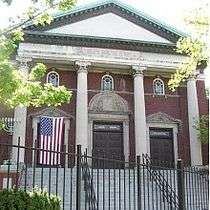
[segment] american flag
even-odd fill
[[[40,122],[40,138],[39,149],[50,150],[48,151],[44,151],[40,150],[39,157],[39,162],[40,164],[51,165],[59,165],[61,161],[60,154],[62,147],[63,130],[64,124],[64,119],[61,117],[41,117]],[[50,151],[54,151],[56,152],[50,152]]]

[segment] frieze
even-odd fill
[[[74,62],[78,60],[88,61],[102,63],[123,64],[132,66],[141,64],[141,65],[150,67],[177,68],[184,60],[184,56],[173,55],[165,54],[164,56],[156,53],[147,53],[135,51],[131,51],[111,49],[106,49],[83,47],[62,46],[56,45],[34,44],[27,43],[23,43],[19,45],[18,56],[29,56],[36,59],[54,59],[63,61],[64,60],[69,62],[70,61]]]

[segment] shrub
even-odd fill
[[[60,198],[54,195],[49,195],[47,191],[43,190],[35,189],[31,192],[20,190],[11,189],[7,190],[3,189],[5,190],[0,191],[0,210],[61,210],[60,203]]]

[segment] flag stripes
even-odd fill
[[[40,133],[39,131],[40,137],[40,143],[39,145],[40,149],[43,149],[47,151],[40,151],[38,160],[39,164],[50,165],[60,165],[61,163],[61,154],[60,154],[62,147],[62,142],[64,123],[64,119],[61,117],[41,117],[40,122]]]

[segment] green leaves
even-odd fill
[[[192,74],[195,69],[196,69],[197,63],[194,59],[187,59],[186,58],[185,63],[182,64],[171,77],[171,78],[168,83],[169,88],[171,91],[175,91],[180,85],[182,83],[186,81]]]
[[[5,125],[3,121],[0,119],[0,130],[4,129]]]
[[[49,106],[60,106],[64,103],[69,103],[71,98],[71,91],[69,91],[63,86],[55,87],[51,84],[42,84],[41,82],[37,81],[21,81],[21,85],[20,83],[19,86],[15,91],[11,93],[10,98],[6,99],[5,98],[5,103],[11,107],[22,106],[30,107],[28,106],[38,107],[46,105]]]
[[[202,115],[199,120],[196,121],[195,126],[195,127],[198,132],[198,136],[202,144],[208,144],[209,140],[209,116],[207,115]]]
[[[44,26],[51,23],[53,19],[53,17],[48,13],[44,13],[42,14],[35,19],[34,22],[35,25],[39,25]]]
[[[178,86],[180,86],[181,83],[185,82],[188,78],[196,73],[196,67],[202,63],[208,63],[209,57],[208,47],[207,44],[209,24],[209,17],[210,19],[208,5],[205,5],[204,7],[198,8],[195,9],[190,16],[185,19],[186,23],[191,27],[193,36],[187,36],[189,37],[180,38],[177,43],[177,47],[176,51],[186,56],[188,56],[187,57],[177,70],[175,74],[174,73],[168,83],[169,89],[173,91],[175,91]]]
[[[11,37],[12,41],[15,42],[23,41],[24,39],[23,38],[24,34],[22,30],[20,29],[22,28],[20,28],[16,29],[16,30],[12,32]]]
[[[61,0],[58,6],[59,10],[63,11],[70,10],[74,5],[76,1],[74,0]]]
[[[63,86],[55,87],[50,84],[45,84],[41,83],[41,79],[43,78],[46,73],[46,67],[43,63],[39,63],[34,67],[32,69],[28,79],[23,76],[20,71],[17,70],[15,66],[10,63],[7,59],[0,61],[0,103],[6,104],[8,106],[12,108],[19,106],[23,106],[30,107],[28,106],[38,107],[46,105],[49,106],[59,106],[65,103],[69,103],[71,98],[72,93]]]
[[[0,191],[0,209],[3,210],[15,210],[19,209],[36,210],[61,210],[60,206],[61,202],[60,198],[54,195],[49,195],[47,191],[45,190],[40,190],[36,188],[31,191],[33,192],[24,192],[26,191],[12,189],[8,190],[4,190]]]
[[[41,63],[37,63],[35,67],[32,68],[30,73],[29,76],[29,80],[36,81],[34,80],[39,80],[45,76],[46,72],[46,67],[45,65]]]
[[[31,69],[28,78],[25,77],[14,63],[10,59],[14,54],[17,47],[20,41],[23,41],[24,34],[21,28],[31,21],[33,21],[35,24],[43,26],[47,24],[50,24],[53,19],[53,17],[48,13],[49,9],[59,9],[63,11],[68,10],[72,8],[76,0],[30,0],[33,4],[28,8],[26,13],[23,13],[23,20],[18,24],[2,32],[0,36],[0,102],[12,108],[19,106],[23,106],[30,107],[28,106],[38,107],[46,105],[49,106],[59,106],[65,103],[69,103],[71,98],[72,93],[63,86],[55,87],[51,84],[45,84],[41,82],[46,74],[46,67],[43,63],[38,63]],[[10,5],[12,1],[10,0],[0,0]],[[38,7],[38,5],[44,5],[43,8]]]

